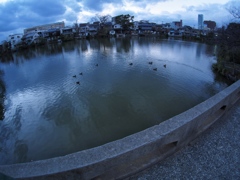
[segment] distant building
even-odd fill
[[[17,47],[22,41],[21,38],[22,40],[23,34],[13,34],[15,35],[10,35],[8,36],[8,40],[7,40],[11,45],[11,49],[15,50]]]
[[[204,28],[203,19],[203,14],[198,14],[198,29],[202,30]]]
[[[211,30],[214,30],[216,27],[216,23],[217,22],[213,21],[207,20],[209,21],[204,21],[204,25],[207,25],[205,26]]]
[[[166,23],[162,25],[164,27],[162,28],[169,29],[171,28],[171,24],[170,23]]]
[[[182,20],[178,21],[173,21],[171,24],[171,28],[176,29],[182,28]]]
[[[116,18],[117,16],[113,17],[112,16],[112,21],[111,21],[114,26],[116,23]]]
[[[28,33],[23,35],[22,40],[24,43],[28,45],[35,44],[38,42],[38,38],[41,36],[36,32],[30,32]]]
[[[52,29],[57,29],[64,28],[65,26],[65,25],[64,21],[60,22],[59,22],[48,24],[37,26],[25,29],[24,30],[24,34],[25,34],[36,31],[40,31]]]
[[[153,31],[153,30],[156,25],[156,23],[149,23],[151,22],[144,20],[140,20],[142,21],[138,22],[138,27],[139,31],[143,32],[146,31]]]

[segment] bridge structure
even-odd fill
[[[0,165],[0,172],[8,177],[16,179],[100,179],[121,179],[126,178],[155,164],[185,147],[200,135],[217,121],[227,114],[233,107],[240,103],[240,80],[203,102],[182,113],[167,120],[159,124],[142,131],[112,142],[105,144],[101,146],[81,151],[64,156],[43,160],[11,165]]]

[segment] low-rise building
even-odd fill
[[[89,23],[80,23],[79,26],[79,33],[80,37],[86,37],[88,35],[89,29]]]
[[[207,25],[205,26],[211,30],[215,30],[216,26],[216,22],[214,21],[209,20],[205,20],[204,23],[204,25]]]
[[[25,29],[24,30],[24,34],[30,33],[31,32],[40,31],[52,29],[60,29],[65,27],[65,24],[63,20],[62,22],[58,22],[49,24],[41,25]]]
[[[23,34],[12,34],[14,35],[9,35],[7,41],[9,44],[10,42],[11,48],[12,50],[16,50],[17,49],[20,44],[21,46]]]
[[[178,21],[174,21],[170,24],[171,28],[176,30],[177,29],[182,28],[182,20]]]
[[[145,21],[143,20],[138,23],[138,27],[139,33],[152,33],[150,32],[154,31],[156,24],[157,23],[150,23],[149,21]]]
[[[94,22],[93,24],[89,24],[89,25],[88,28],[89,26],[88,32],[89,30],[89,35],[91,36],[95,36],[97,33],[100,27],[100,23],[98,22]]]
[[[26,45],[30,45],[35,44],[39,42],[40,35],[36,32],[29,32],[31,33],[24,34],[22,38],[23,43]]]

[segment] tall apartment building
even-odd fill
[[[198,29],[202,30],[204,28],[203,19],[203,14],[198,14]]]

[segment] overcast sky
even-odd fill
[[[77,21],[78,23],[85,22],[91,22],[91,18],[97,14],[114,16],[122,14],[129,14],[134,16],[134,20],[148,20],[151,22],[162,23],[183,20],[183,24],[197,27],[197,18],[198,14],[204,14],[204,20],[211,20],[216,21],[217,25],[220,26],[228,24],[233,18],[226,9],[226,6],[234,2],[239,4],[240,0],[0,0],[0,41],[5,40],[9,34],[19,33],[23,33],[23,29],[34,26],[51,23],[62,21],[64,21],[66,25],[71,25]]]

